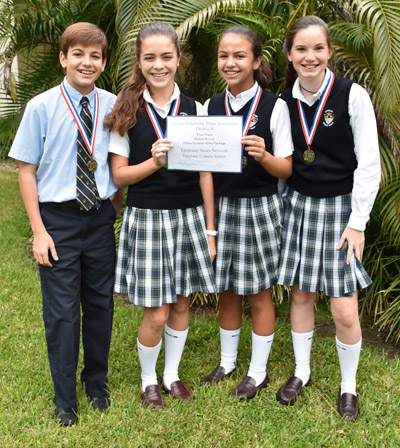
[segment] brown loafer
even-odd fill
[[[345,393],[341,394],[339,389],[339,401],[338,410],[340,415],[345,419],[351,421],[355,421],[358,417],[359,413],[358,398],[357,396],[350,393]]]
[[[293,375],[278,391],[276,395],[277,401],[284,405],[293,405],[296,400],[296,398],[300,395],[303,385],[303,383],[301,379]],[[310,384],[310,379],[304,386],[305,387]]]
[[[201,380],[202,385],[206,385],[210,386],[212,384],[216,384],[220,382],[220,381],[224,379],[224,377],[230,375],[231,371],[227,374],[225,374],[225,368],[219,365],[216,369],[215,369],[209,374]]]
[[[161,394],[160,386],[157,384],[153,385],[151,385],[146,387],[145,391],[142,393],[141,398],[144,405],[148,407],[152,407],[156,409],[161,409],[163,405],[163,402]]]
[[[171,383],[171,387],[172,388],[168,389],[163,382],[162,385],[163,389],[175,399],[183,400],[189,402],[192,398],[192,394],[182,381],[178,380]]]
[[[257,387],[256,382],[253,378],[249,376],[245,376],[241,383],[231,392],[231,396],[237,399],[242,400],[246,400],[248,401],[255,397],[256,394],[262,389],[267,387],[269,382],[269,378],[267,374],[265,378]]]

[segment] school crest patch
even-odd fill
[[[324,126],[329,127],[333,125],[334,123],[334,115],[333,111],[328,109],[324,111],[324,123],[323,121]]]
[[[253,129],[255,128],[258,121],[258,115],[254,114],[251,121],[249,128],[249,129]]]

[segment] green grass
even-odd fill
[[[115,319],[110,360],[109,384],[112,401],[111,406],[103,415],[91,410],[82,388],[78,384],[79,424],[70,428],[60,428],[53,417],[53,393],[47,358],[41,311],[41,297],[38,272],[30,254],[30,229],[18,191],[16,172],[0,172],[0,198],[2,210],[0,218],[0,275],[1,281],[0,316],[0,447],[291,447],[399,447],[400,443],[398,404],[400,400],[400,363],[398,357],[390,358],[383,352],[366,345],[362,350],[358,378],[361,415],[356,423],[342,421],[337,412],[337,396],[340,377],[334,339],[316,336],[313,346],[312,359],[313,381],[293,407],[285,407],[276,402],[275,393],[283,381],[292,374],[294,364],[287,315],[287,303],[279,307],[276,335],[269,362],[270,386],[251,402],[245,404],[229,398],[229,394],[246,373],[250,355],[250,321],[244,318],[237,371],[220,385],[207,388],[199,387],[200,379],[217,365],[219,354],[217,314],[198,311],[192,314],[189,334],[180,369],[181,377],[193,391],[194,399],[190,404],[176,402],[166,396],[164,409],[157,411],[146,409],[141,405],[139,382],[140,372],[136,348],[136,336],[142,312],[116,297]],[[325,310],[317,326],[325,326]],[[163,355],[161,351],[158,373],[162,373]]]

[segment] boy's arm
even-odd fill
[[[58,258],[54,242],[50,235],[48,233],[44,225],[40,214],[38,196],[36,177],[36,165],[31,164],[24,162],[19,162],[19,180],[21,195],[25,206],[32,230],[34,238],[33,245],[33,253],[36,261],[43,266],[53,267],[49,259],[49,250],[54,260],[58,260]]]

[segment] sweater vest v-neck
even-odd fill
[[[316,198],[332,197],[351,193],[353,186],[353,173],[357,166],[357,162],[354,150],[354,143],[348,110],[349,98],[352,81],[336,76],[333,86],[322,112],[311,147],[316,156],[313,162],[306,162],[303,157],[303,153],[308,149],[303,132],[298,110],[297,101],[292,95],[292,89],[288,89],[281,93],[289,108],[294,146],[292,175],[288,180],[288,186],[299,193]],[[318,101],[311,107],[302,102],[303,109],[310,130],[315,112],[318,106]]]
[[[201,205],[203,201],[199,183],[199,173],[194,171],[168,170],[164,167],[137,183],[129,186],[127,197],[127,205],[139,208],[158,209],[182,209],[195,207]],[[128,131],[130,147],[129,165],[135,165],[139,164],[152,157],[151,152],[152,145],[158,138],[146,110],[137,113],[137,121],[134,127]],[[178,115],[196,115],[196,106],[195,101],[181,94]],[[167,120],[162,118],[155,112],[162,131],[165,133]]]
[[[242,173],[213,173],[215,194],[218,196],[237,197],[255,197],[268,196],[277,192],[277,179],[269,174],[251,155],[250,157],[244,149],[243,156],[246,160],[246,165],[242,169]],[[270,129],[270,118],[277,99],[275,95],[263,89],[260,100],[249,128],[247,135],[256,135],[264,139],[267,152],[272,153],[272,137]],[[209,103],[208,110],[208,115],[226,115],[225,106],[225,92],[211,98]],[[251,105],[252,98],[238,112],[232,112],[233,115],[242,115],[244,123]]]

